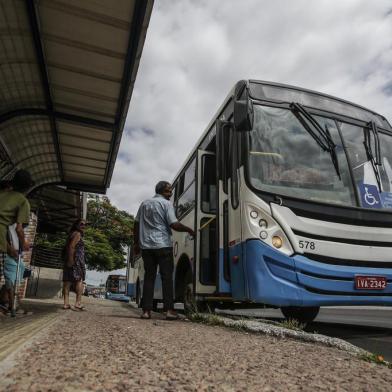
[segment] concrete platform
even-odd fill
[[[7,316],[1,316],[0,321],[0,362],[10,354],[14,352],[38,332],[46,326],[50,325],[62,311],[61,306],[61,302],[58,300],[52,300],[24,299],[21,304],[21,308],[27,312],[27,314],[19,314],[14,318]]]

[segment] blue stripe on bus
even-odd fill
[[[108,292],[106,294],[106,299],[120,301],[129,302],[129,297],[124,294],[120,294]]]
[[[317,306],[340,305],[392,305],[392,270],[384,268],[357,267],[326,264],[310,260],[300,254],[293,257],[287,256],[258,240],[250,240],[243,244],[243,255],[237,264],[233,264],[231,257],[233,299],[238,300],[246,300],[278,306]],[[356,290],[354,286],[354,275],[378,275],[385,276],[388,281],[387,288],[381,291],[375,290]],[[244,287],[241,286],[240,281],[244,282]],[[243,276],[241,268],[246,272]]]

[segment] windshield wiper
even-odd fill
[[[380,144],[377,127],[375,123],[371,120],[364,129],[364,145],[368,161],[370,161],[375,175],[378,186],[380,192],[382,192],[381,185],[381,179],[379,171],[377,166],[382,166],[381,157]],[[371,142],[370,132],[372,132],[374,137],[375,145],[375,156],[373,153]]]
[[[314,139],[324,151],[328,151],[330,153],[331,159],[337,174],[341,181],[341,176],[337,157],[336,152],[336,145],[333,140],[330,133],[329,129],[327,125],[325,127],[325,131],[322,127],[315,119],[303,106],[298,103],[290,103],[290,108],[308,132]],[[308,121],[318,133],[314,132],[307,122]],[[306,119],[307,121],[303,120]]]

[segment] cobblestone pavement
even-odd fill
[[[221,327],[207,326],[186,321],[166,321],[158,313],[150,320],[141,320],[139,311],[124,304],[100,300],[88,304],[88,310],[84,312],[65,311],[28,346],[18,353],[13,367],[0,376],[0,389],[8,392],[21,391],[207,391],[392,391],[392,371],[386,367],[363,361],[337,349],[286,339],[278,339],[262,335],[250,334]]]

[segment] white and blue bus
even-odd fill
[[[194,228],[197,234],[194,240],[184,233],[173,232],[175,264],[174,281],[176,299],[188,305],[193,301],[238,307],[266,305],[280,308],[285,316],[307,321],[315,318],[321,305],[392,305],[392,127],[383,116],[361,106],[330,96],[296,87],[261,81],[250,80],[237,82],[173,181],[173,201],[179,221]]]
[[[107,299],[126,302],[129,302],[129,298],[127,295],[127,280],[125,275],[112,274],[107,277],[105,288],[106,290],[105,298]]]

